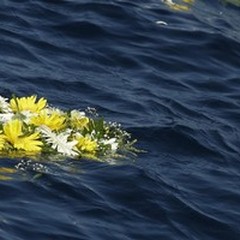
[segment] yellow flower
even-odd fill
[[[77,146],[76,144],[77,148],[81,151],[80,152],[84,153],[88,152],[87,153],[95,154],[96,151],[98,146],[96,141],[90,139],[90,137],[88,137],[78,136],[76,140],[78,141]]]
[[[13,144],[18,141],[19,135],[20,137],[23,133],[22,130],[22,122],[20,120],[16,119],[15,120],[11,120],[6,123],[3,127],[3,128],[7,141]]]
[[[87,125],[89,122],[89,118],[85,117],[81,118],[78,118],[74,119],[72,123],[73,123],[73,126],[77,128],[82,129],[87,126]]]
[[[87,125],[89,122],[89,118],[85,116],[85,113],[77,111],[78,110],[72,110],[71,112],[71,116],[70,118],[71,122],[71,126],[74,128],[82,129],[87,127]]]
[[[44,125],[48,127],[52,130],[59,130],[65,127],[65,123],[66,119],[62,114],[57,112],[53,112],[49,114],[45,111],[43,109],[38,115],[31,118],[30,123],[36,126],[39,126]]]
[[[20,120],[16,119],[8,122],[3,126],[3,130],[5,135],[6,141],[10,143],[13,147],[17,149],[22,150],[29,152],[40,152],[41,150],[41,146],[44,144],[39,140],[40,136],[38,132],[24,136],[23,134],[22,127],[23,129],[23,124]]]
[[[40,134],[37,132],[34,133],[27,136],[21,137],[17,141],[14,146],[15,148],[24,150],[28,152],[40,152],[41,150],[41,146],[44,144],[38,139],[40,138]]]
[[[15,112],[28,111],[36,113],[40,112],[41,110],[45,108],[47,104],[47,100],[43,98],[40,98],[37,102],[37,97],[38,96],[34,95],[29,97],[16,98],[12,98],[10,101],[10,108]]]

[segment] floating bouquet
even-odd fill
[[[37,99],[37,95],[26,97],[12,97],[8,102],[8,99],[0,96],[0,155],[11,156],[34,156],[44,154],[55,154],[75,158],[85,157],[89,158],[100,159],[105,156],[116,156],[125,151],[135,151],[134,146],[135,140],[131,140],[130,134],[121,129],[120,125],[116,123],[109,123],[96,115],[81,111],[76,110],[64,111],[58,108],[54,108],[49,106],[45,98]]]

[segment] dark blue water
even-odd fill
[[[81,109],[94,106],[107,120],[120,122],[138,141],[137,146],[147,151],[133,158],[117,160],[113,163],[101,163],[85,159],[78,161],[69,159],[59,162],[39,160],[1,158],[0,166],[12,168],[20,164],[22,169],[11,175],[12,180],[0,180],[0,240],[7,240],[140,240],[211,239],[236,240],[240,239],[240,37],[240,8],[217,1],[197,0],[188,13],[172,11],[159,0],[137,0],[133,1],[119,0],[41,0],[1,0],[0,12],[0,94],[10,98],[13,92],[18,96],[37,94],[47,98],[51,104],[64,109]],[[167,25],[157,24],[157,21],[165,21]]]

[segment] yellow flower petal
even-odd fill
[[[6,140],[13,144],[17,141],[18,137],[22,135],[22,122],[20,120],[16,119],[10,121],[5,124],[4,123],[3,130],[6,137]]]
[[[82,129],[86,127],[87,127],[87,125],[89,122],[89,118],[87,117],[78,118],[76,117],[77,118],[73,118],[72,117],[71,122],[72,127],[80,129]]]
[[[76,144],[77,147],[81,152],[95,154],[96,151],[98,146],[96,141],[92,140],[88,137],[86,137],[80,136],[82,137],[77,137],[77,142],[78,140],[77,146]]]
[[[81,112],[76,110],[72,110],[70,114],[70,125],[74,128],[80,129],[87,128],[87,126],[89,122],[90,121],[88,117],[86,117],[84,112]]]
[[[8,141],[13,147],[20,150],[20,149],[29,152],[37,152],[41,151],[41,146],[44,144],[39,140],[40,136],[38,132],[37,134],[37,132],[27,136],[23,136],[22,127],[23,129],[23,124],[20,120],[16,119],[8,122],[3,126],[3,130],[5,135],[4,140]],[[1,140],[0,143],[1,145]]]
[[[39,133],[36,132],[32,134],[31,135],[18,138],[19,139],[15,142],[14,147],[18,149],[21,149],[27,152],[40,152],[41,150],[41,146],[44,144],[39,140],[40,136]]]
[[[0,151],[4,148],[5,144],[5,137],[2,133],[0,136]]]
[[[40,98],[37,102],[37,97],[38,96],[34,95],[29,97],[16,98],[12,98],[10,101],[10,108],[15,112],[27,111],[34,112],[34,113],[39,112],[46,107],[47,103],[47,100],[43,98]]]
[[[65,116],[64,116],[57,112],[52,112],[51,114],[47,114],[47,112],[45,111],[41,111],[40,114],[31,118],[30,123],[36,126],[39,126],[44,125],[48,127],[52,130],[59,130],[65,127],[65,123],[66,119]]]

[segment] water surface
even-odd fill
[[[78,161],[69,159],[59,162],[50,162],[42,160],[30,161],[26,158],[10,159],[2,156],[0,167],[14,168],[17,164],[22,169],[11,175],[14,179],[0,182],[0,235],[2,240],[66,240],[104,240],[201,239],[239,239],[240,203],[240,124],[240,25],[239,19],[240,9],[230,4],[223,4],[219,1],[197,0],[188,12],[173,11],[159,0],[138,0],[134,1],[116,0],[81,1],[73,0],[44,0],[40,1],[22,0],[3,0],[0,9],[0,94],[10,98],[13,93],[20,96],[35,94],[46,97],[52,105],[65,109],[83,109],[89,106],[94,107],[109,121],[119,121],[138,141],[138,147],[147,151],[134,158],[102,163],[85,159]],[[157,24],[160,20],[167,24]]]

